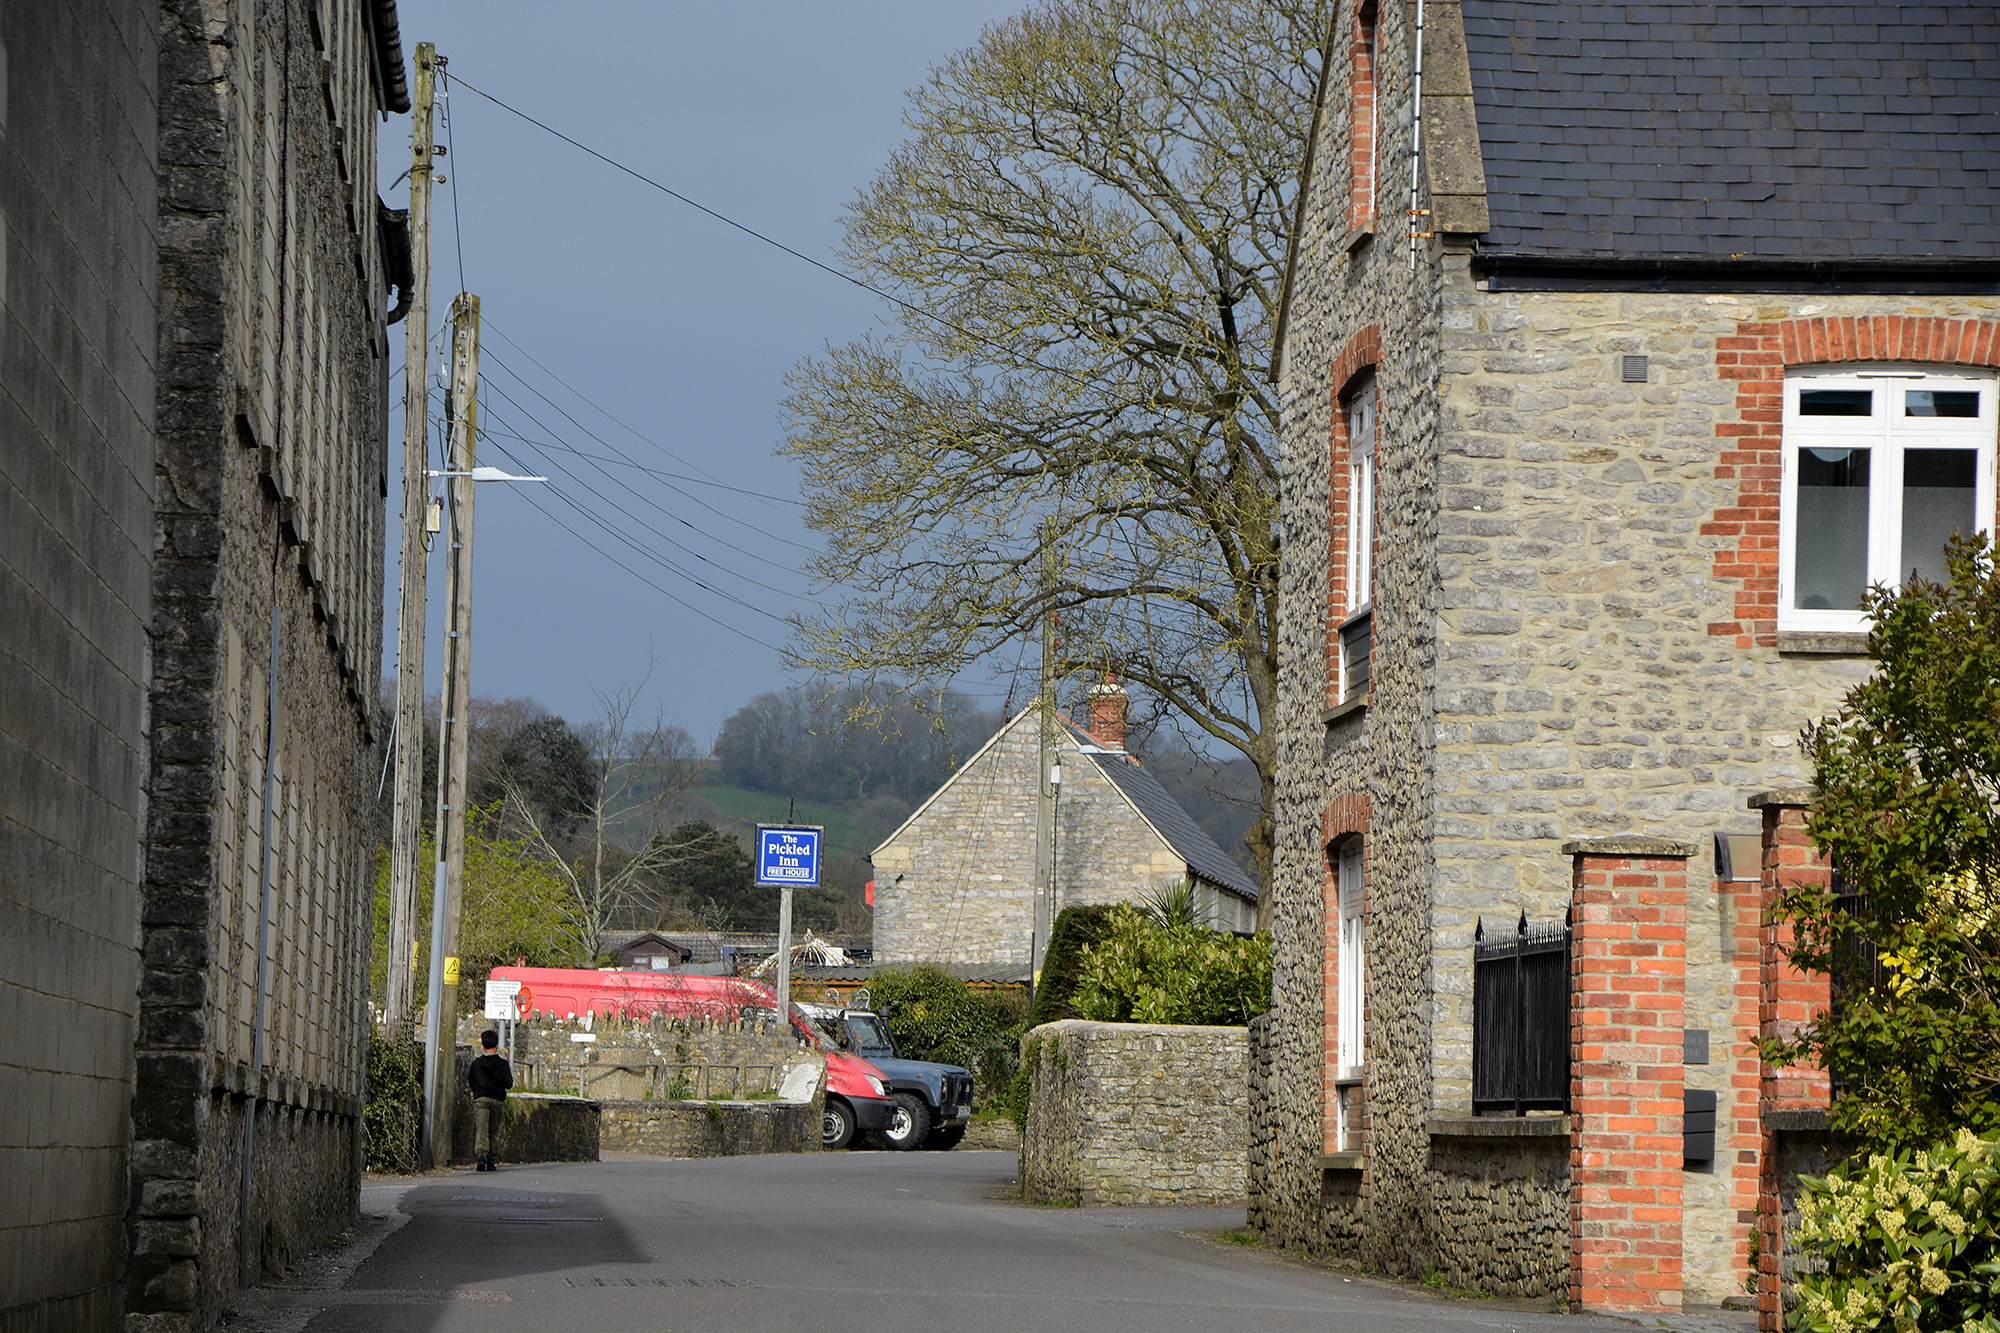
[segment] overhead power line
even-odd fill
[[[554,493],[608,534],[615,537],[639,554],[702,589],[762,616],[782,622],[783,617],[712,584],[695,572],[681,567],[612,525],[596,510],[585,508],[558,487]],[[763,583],[718,564],[683,545],[616,503],[558,461],[550,460],[550,464],[602,505],[610,508],[649,533],[693,558],[760,588],[791,600],[807,600],[794,593]],[[516,466],[527,466],[511,451],[496,442],[494,446]],[[489,405],[487,413],[497,416]]]
[[[494,355],[488,354],[495,366],[536,397],[540,399],[586,435],[629,463],[636,464],[629,454],[590,430],[562,407],[524,378],[503,360]],[[700,497],[671,485],[667,487],[699,507],[720,518],[738,525],[764,539],[777,541],[808,553],[813,553],[813,547],[771,533],[766,529],[730,514],[709,503]],[[522,411],[551,434],[558,433],[511,397],[509,401],[521,407]],[[679,521],[686,522],[675,515],[670,515]],[[662,508],[661,513],[670,513]],[[741,553],[748,555],[752,553],[746,551]],[[752,556],[759,559],[764,557]]]
[[[842,269],[815,258],[695,200],[652,177],[568,135],[545,122],[460,78],[455,81],[467,90],[588,155],[723,224],[845,282],[870,293],[918,317],[979,344],[1000,350],[1018,367],[1030,367],[1088,386],[1093,382],[1089,377],[1021,355],[998,340],[975,332],[927,308],[900,297]]]

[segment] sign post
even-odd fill
[[[820,874],[820,857],[823,826],[758,825],[756,882],[761,886],[776,885],[781,889],[779,924],[777,997],[780,1031],[789,1020],[789,971],[793,890],[797,887],[818,887]]]
[[[485,990],[484,1018],[499,1021],[503,1047],[510,1062],[514,1059],[514,1024],[518,1017],[518,1004],[523,988],[519,981],[508,979],[488,979]]]

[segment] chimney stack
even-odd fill
[[[1103,748],[1122,752],[1125,748],[1126,732],[1126,713],[1129,697],[1113,671],[1107,669],[1101,682],[1088,691],[1089,709],[1088,734]]]

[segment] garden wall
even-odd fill
[[[599,1160],[603,1117],[601,1103],[577,1098],[533,1093],[510,1093],[504,1102],[500,1125],[493,1127],[492,1156],[500,1164]],[[474,1126],[469,1093],[462,1093],[452,1128],[450,1161],[461,1166],[474,1161]]]
[[[608,1150],[640,1153],[667,1158],[695,1158],[816,1152],[821,1148],[820,1125],[823,1096],[806,1102],[749,1101],[711,1102],[625,1100],[603,1102],[603,1147]]]
[[[1245,1198],[1249,1142],[1247,1033],[1245,1028],[1120,1024],[1067,1020],[1036,1026],[1023,1041],[1023,1061],[1031,1080],[1030,1107],[1021,1149],[1019,1177],[1024,1197],[1034,1202],[1093,1205],[1239,1203]]]

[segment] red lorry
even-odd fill
[[[538,1012],[554,1018],[572,1018],[590,1014],[719,1020],[759,1017],[768,1022],[776,1013],[776,996],[768,986],[742,978],[637,972],[504,966],[493,969],[492,979],[517,981],[522,987],[515,1000],[523,1016]],[[898,1108],[880,1071],[866,1060],[838,1049],[794,1005],[791,1021],[795,1033],[827,1057],[827,1085],[821,1140],[826,1148],[846,1147],[858,1131],[890,1129]]]

